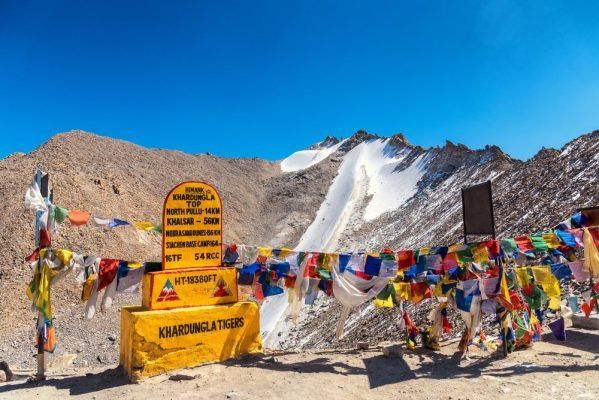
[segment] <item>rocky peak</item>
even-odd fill
[[[455,144],[447,139],[446,142],[442,147],[435,147],[429,150],[435,157],[438,161],[443,162],[447,161],[457,163],[463,163],[470,158],[475,151],[462,144]]]
[[[339,150],[345,152],[349,151],[358,145],[364,142],[381,138],[377,135],[371,134],[364,130],[359,130],[346,140]]]
[[[446,140],[446,142],[442,149],[447,149],[451,151],[456,151],[473,152],[470,148],[463,144],[459,143],[455,144],[451,141],[450,140]]]
[[[389,142],[392,145],[398,148],[411,148],[415,147],[411,145],[406,138],[403,133],[398,133],[390,137]]]
[[[321,146],[327,147],[327,148],[337,144],[341,141],[337,138],[332,136],[328,136],[321,142]]]
[[[324,140],[309,147],[308,149],[311,150],[316,150],[320,149],[329,148],[339,143],[340,139],[333,136],[326,136]]]
[[[441,147],[436,147],[426,150],[430,154],[428,171],[423,180],[426,185],[436,185],[450,176],[462,168],[477,168],[488,165],[497,170],[505,170],[510,168],[514,161],[497,146],[487,146],[483,149],[477,150],[472,149],[460,143],[455,144],[447,139],[445,145]]]
[[[504,169],[520,161],[512,158],[499,147],[495,145],[486,145],[482,151],[483,157],[481,158],[481,162],[495,162],[498,168]]]
[[[531,159],[531,161],[545,161],[553,159],[559,156],[560,152],[561,151],[551,148],[542,147]]]

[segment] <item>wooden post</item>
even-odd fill
[[[44,317],[42,313],[38,311],[38,318],[36,327],[37,331],[37,370],[36,379],[41,380],[45,380],[46,360],[44,349],[42,328],[44,323]],[[49,188],[49,176],[42,171],[38,169],[35,175],[35,180],[45,201],[46,205],[50,203],[49,196],[50,191]],[[37,210],[35,218],[35,244],[37,248],[40,244],[40,219],[43,213]],[[39,264],[38,268],[41,267],[41,259],[38,255],[38,262]]]

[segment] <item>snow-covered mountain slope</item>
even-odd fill
[[[599,204],[599,196],[596,186],[596,172],[599,168],[599,130],[582,136],[558,150],[542,149],[536,156],[525,162],[512,159],[494,145],[477,151],[448,141],[444,146],[425,149],[410,144],[402,134],[386,138],[360,131],[342,141],[329,137],[309,149],[314,152],[326,150],[327,156],[314,163],[303,164],[302,169],[286,172],[268,181],[268,202],[263,205],[263,214],[272,217],[277,223],[271,227],[271,239],[266,245],[284,245],[303,250],[376,250],[383,246],[398,248],[450,243],[462,240],[460,189],[487,180],[493,181],[498,233],[513,233],[538,229],[553,224],[581,207]]]
[[[318,211],[315,219],[301,239],[296,248],[307,251],[317,249],[331,250],[335,248],[349,221],[356,215],[362,215],[366,222],[371,221],[386,212],[393,211],[401,206],[418,191],[417,185],[424,174],[425,153],[406,163],[406,159],[410,153],[409,148],[397,149],[388,138],[377,138],[363,141],[346,153],[337,175],[328,190],[327,196]]]
[[[345,142],[332,138],[328,138],[308,149],[304,150],[298,151],[281,161],[280,165],[283,172],[291,172],[303,170],[312,166],[322,161],[339,149],[339,147]]]
[[[488,180],[493,182],[498,232],[513,233],[538,229],[555,223],[581,207],[599,204],[599,192],[596,185],[599,168],[599,131],[584,135],[569,143],[560,150],[543,149],[527,162],[512,159],[494,145],[476,151],[448,141],[444,146],[426,149],[409,144],[401,134],[385,139],[361,131],[342,142],[337,142],[338,148],[325,159],[300,173],[318,174],[322,170],[334,171],[334,177],[326,189],[326,195],[319,205],[315,216],[295,244],[298,250],[375,250],[385,246],[397,248],[449,243],[461,240],[461,188]]]

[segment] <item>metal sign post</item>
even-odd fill
[[[464,243],[466,244],[468,239],[468,235],[491,235],[494,240],[496,237],[494,215],[492,196],[491,181],[487,181],[470,187],[461,189],[463,211]],[[502,323],[502,335],[503,341],[502,348],[503,356],[507,357],[508,352],[507,339],[509,326],[505,325],[505,319]]]
[[[483,183],[466,188],[462,188],[463,221],[464,231],[464,243],[467,243],[467,235],[490,235],[496,239],[493,203],[492,199],[491,180]]]

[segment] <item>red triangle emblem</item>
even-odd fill
[[[180,300],[174,288],[174,287],[170,281],[170,279],[167,279],[164,286],[161,291],[157,299],[158,302],[167,301],[173,301]]]
[[[223,297],[230,296],[231,292],[226,283],[222,277],[221,276],[219,280],[218,280],[213,293],[213,297]]]

